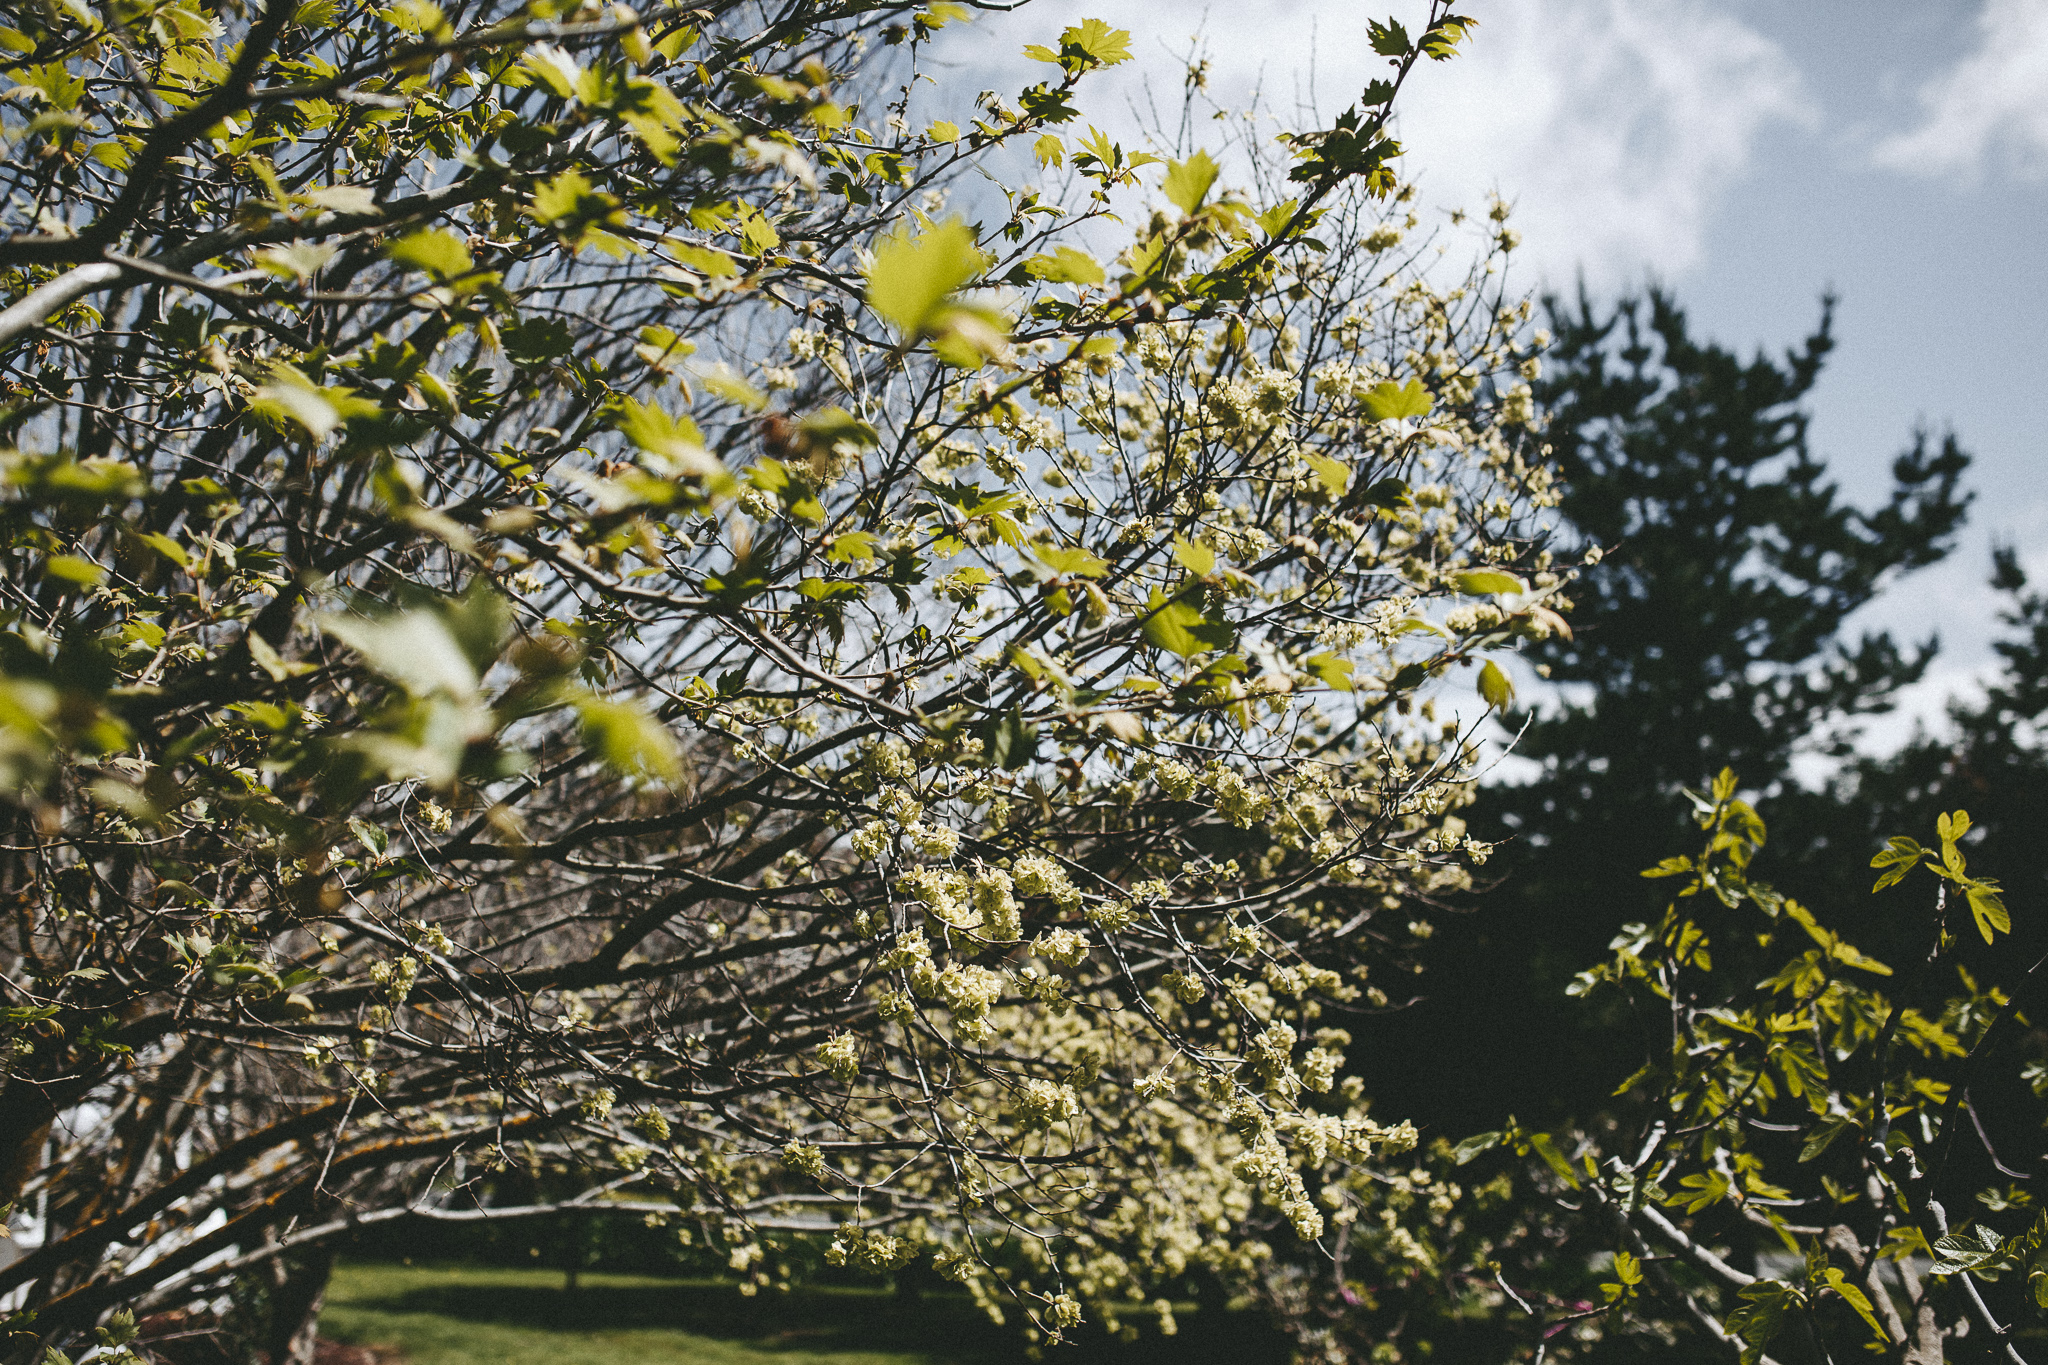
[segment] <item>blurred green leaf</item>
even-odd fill
[[[1205,152],[1200,150],[1184,161],[1169,162],[1162,189],[1169,201],[1190,216],[1199,209],[1220,174],[1220,166]]]
[[[1481,668],[1478,684],[1480,695],[1487,705],[1497,710],[1506,710],[1513,704],[1515,692],[1512,682],[1498,664],[1488,659]]]
[[[970,226],[956,219],[914,236],[903,232],[882,239],[869,272],[868,303],[907,342],[933,329],[950,297],[980,273],[986,263]]]

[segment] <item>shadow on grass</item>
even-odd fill
[[[503,1283],[457,1272],[438,1283],[424,1266],[402,1272],[402,1281],[364,1266],[367,1292],[348,1296],[347,1308],[371,1313],[416,1315],[557,1333],[677,1332],[737,1344],[763,1353],[912,1355],[964,1365],[1024,1365],[1028,1357],[1020,1331],[991,1323],[964,1294],[930,1293],[905,1298],[884,1290],[815,1286],[743,1297],[733,1285],[702,1281],[586,1283],[571,1291],[555,1283]],[[1287,1347],[1264,1323],[1248,1314],[1194,1311],[1185,1314],[1178,1336],[1162,1337],[1148,1314],[1137,1342],[1118,1342],[1098,1329],[1084,1331],[1071,1346],[1046,1353],[1046,1365],[1102,1361],[1130,1365],[1285,1365]]]

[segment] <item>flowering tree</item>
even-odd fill
[[[919,103],[922,54],[963,6],[714,3],[656,14],[564,2],[171,4],[51,9],[0,32],[8,80],[5,534],[0,747],[10,805],[0,1187],[35,1246],[0,1272],[13,1358],[127,1330],[108,1315],[200,1300],[235,1282],[267,1285],[272,1358],[305,1359],[333,1238],[367,1222],[584,1209],[665,1220],[760,1287],[778,1283],[777,1230],[823,1230],[836,1260],[881,1269],[921,1257],[1049,1333],[1147,1299],[1190,1265],[1248,1280],[1280,1240],[1355,1257],[1409,1128],[1368,1117],[1343,1025],[1484,850],[1461,833],[1471,746],[1417,691],[1473,669],[1472,715],[1509,697],[1490,652],[1563,627],[1530,517],[1549,501],[1497,213],[1470,278],[1430,283],[1383,126],[1415,62],[1450,55],[1469,23],[1436,6],[1424,31],[1375,26],[1388,73],[1327,128],[1289,136],[1278,159],[1169,148],[1132,152],[1077,119],[1088,75],[1128,59],[1129,35],[1089,20],[1027,50],[1044,79],[964,111]],[[1014,142],[1059,186],[1001,186],[947,212],[953,185]],[[1141,196],[1158,205],[1134,232],[1109,213]]]

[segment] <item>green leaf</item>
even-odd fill
[[[930,330],[932,351],[946,364],[963,369],[978,369],[988,357],[1002,357],[1008,351],[1008,320],[995,310],[983,307],[957,304],[941,310],[936,323]]]
[[[1498,570],[1481,570],[1460,573],[1455,576],[1454,583],[1459,593],[1472,596],[1527,593],[1527,584],[1516,575]]]
[[[1315,454],[1306,454],[1304,458],[1324,490],[1334,497],[1341,496],[1348,485],[1351,474],[1350,467],[1342,461],[1326,456]]]
[[[106,569],[93,561],[80,556],[60,554],[51,556],[46,560],[43,567],[45,575],[86,587],[95,587],[105,580],[107,573]]]
[[[1319,653],[1304,659],[1304,666],[1326,685],[1336,690],[1355,691],[1354,675],[1356,668],[1355,662],[1329,653]]]
[[[389,837],[387,832],[356,817],[351,817],[347,823],[351,831],[364,846],[376,855],[382,856],[388,847]]]
[[[1469,35],[1469,31],[1478,26],[1476,20],[1464,16],[1446,15],[1422,35],[1419,46],[1422,51],[1433,60],[1442,61],[1453,56],[1459,43]]]
[[[1026,766],[1035,759],[1038,740],[1038,726],[1026,720],[1020,709],[1012,708],[988,718],[980,728],[984,756],[995,766],[1006,771],[1014,771]]]
[[[1397,385],[1390,381],[1380,381],[1364,396],[1363,403],[1371,420],[1378,422],[1425,416],[1433,409],[1434,399],[1418,379],[1410,378],[1404,385]]]
[[[333,405],[313,386],[271,383],[258,388],[251,402],[252,410],[271,416],[286,419],[302,428],[317,441],[323,439],[341,425],[341,418]]]
[[[620,203],[615,196],[598,190],[580,171],[570,169],[535,185],[530,212],[535,219],[545,225],[570,224],[613,221]]]
[[[1671,1204],[1684,1204],[1687,1214],[1694,1214],[1727,1197],[1732,1187],[1728,1177],[1720,1172],[1687,1174],[1680,1182],[1683,1191],[1672,1197]]]
[[[833,538],[826,554],[828,562],[841,564],[858,562],[863,564],[872,562],[879,557],[877,537],[873,533],[864,531],[844,532]]]
[[[1801,1149],[1798,1160],[1802,1164],[1810,1162],[1822,1155],[1833,1142],[1852,1126],[1852,1121],[1844,1117],[1835,1117],[1818,1124],[1808,1135]]]
[[[159,648],[167,637],[165,629],[154,621],[132,616],[121,628],[121,638],[124,643],[137,644],[152,650]]]
[[[312,671],[314,665],[305,662],[285,660],[271,644],[261,635],[252,630],[246,637],[247,646],[252,659],[274,682],[283,682],[294,676],[298,676]]]
[[[713,279],[729,278],[738,275],[741,269],[739,263],[729,254],[716,248],[672,242],[668,249],[678,263]]]
[[[394,262],[421,270],[443,282],[466,274],[474,269],[474,261],[463,239],[451,232],[440,229],[427,229],[399,239],[388,246],[386,254]]]
[[[1803,1297],[1795,1286],[1777,1280],[1760,1279],[1742,1288],[1738,1295],[1745,1302],[1726,1317],[1727,1331],[1740,1337],[1746,1346],[1741,1356],[1742,1365],[1758,1365],[1763,1352],[1781,1331],[1790,1308],[1796,1303],[1803,1302]]]
[[[520,62],[520,66],[537,78],[557,96],[567,99],[575,99],[584,73],[573,57],[559,47],[548,44],[537,44],[530,48]]]
[[[772,224],[758,208],[750,204],[740,204],[736,215],[737,229],[743,243],[756,255],[770,251],[781,245],[781,238]]]
[[[271,380],[257,389],[251,399],[251,410],[281,421],[288,421],[301,427],[318,442],[349,420],[377,415],[381,410],[376,402],[355,396],[354,390],[341,386],[325,387],[314,384],[309,377],[293,366],[281,364],[273,367]]]
[[[950,296],[980,273],[986,264],[972,228],[957,218],[917,236],[894,234],[884,238],[877,248],[868,283],[868,304],[907,341],[925,334],[936,326]]]
[[[624,92],[613,104],[614,113],[627,125],[646,148],[665,164],[672,164],[683,143],[677,132],[689,122],[690,116],[682,102],[661,82],[640,77],[632,77],[627,81]]]
[[[1104,21],[1091,18],[1062,30],[1060,48],[1056,51],[1041,44],[1027,45],[1022,52],[1033,60],[1059,65],[1070,73],[1077,74],[1099,67],[1117,65],[1129,59],[1130,31],[1112,27]]]
[[[751,486],[775,495],[792,517],[812,525],[821,525],[825,519],[825,510],[816,497],[808,481],[795,474],[779,460],[765,459],[747,472],[746,479]]]
[[[1061,32],[1062,47],[1080,52],[1098,64],[1106,66],[1120,64],[1130,58],[1131,33],[1127,30],[1114,28],[1100,19],[1089,18]]]
[[[338,253],[340,247],[330,244],[296,243],[290,245],[265,248],[254,254],[257,266],[274,275],[307,281]]]
[[[1103,266],[1092,257],[1070,246],[1060,246],[1053,253],[1034,256],[1025,262],[1026,272],[1032,277],[1052,283],[1064,283],[1086,285],[1103,284],[1106,278]]]
[[[1499,1146],[1503,1139],[1503,1133],[1496,1131],[1477,1134],[1461,1140],[1453,1149],[1452,1154],[1455,1164],[1462,1166],[1489,1150]]]
[[[1996,883],[1987,879],[1970,883],[1966,889],[1966,897],[1978,930],[1987,944],[1994,941],[1994,932],[2011,933],[2011,920]]]
[[[1173,543],[1173,557],[1181,566],[1197,576],[1207,576],[1215,571],[1217,559],[1214,549],[1176,536]]]
[[[501,335],[507,354],[523,365],[537,365],[566,356],[574,347],[574,335],[563,320],[555,318],[528,317],[504,329]]]
[[[687,415],[673,417],[657,405],[645,404],[628,397],[620,402],[618,429],[639,448],[656,456],[666,467],[665,471],[676,477],[694,476],[710,480],[728,481],[730,476],[724,465],[704,447],[701,432]]]
[[[715,371],[699,377],[707,390],[749,411],[758,412],[766,408],[769,400],[767,393],[741,376],[728,372]]]
[[[1154,588],[1142,628],[1143,637],[1153,645],[1182,657],[1190,657],[1213,650],[1227,650],[1233,641],[1234,633],[1228,623],[1215,621],[1205,616],[1198,606],[1184,598],[1167,599]]]
[[[1483,700],[1491,707],[1498,710],[1506,710],[1513,702],[1515,693],[1512,682],[1494,661],[1488,659],[1482,667],[1477,687]]]
[[[665,726],[636,705],[584,695],[575,702],[588,745],[608,766],[623,774],[644,774],[665,782],[675,781],[682,774],[680,752],[673,735]]]
[[[1889,1343],[1889,1338],[1875,1315],[1871,1301],[1861,1288],[1848,1280],[1846,1274],[1840,1268],[1831,1266],[1823,1272],[1826,1284],[1854,1309],[1870,1328],[1879,1343]]]
[[[845,443],[860,449],[872,449],[878,445],[879,437],[874,427],[836,405],[821,408],[802,419],[798,424],[798,429],[812,453],[832,453],[835,446]]]
[[[1985,1226],[1977,1226],[1973,1236],[1970,1231],[1952,1233],[1934,1242],[1935,1260],[1931,1272],[1938,1275],[1954,1275],[1985,1266],[2002,1258],[2004,1251],[2003,1241],[1993,1229]]]
[[[1258,215],[1255,221],[1269,239],[1276,237],[1288,224],[1299,206],[1299,199],[1289,199],[1266,209]]]
[[[1914,840],[1905,836],[1894,836],[1888,840],[1887,848],[1874,855],[1870,864],[1873,868],[1887,868],[1874,885],[1873,891],[1881,891],[1899,882],[1926,857],[1931,856]]]
[[[1412,504],[1412,495],[1409,486],[1400,478],[1388,477],[1376,481],[1366,489],[1362,496],[1365,504],[1389,510],[1397,510]]]
[[[1535,1133],[1527,1136],[1526,1140],[1529,1148],[1535,1151],[1558,1176],[1574,1189],[1579,1188],[1580,1181],[1577,1173],[1559,1149],[1549,1134]]]
[[[1404,26],[1392,18],[1383,23],[1371,20],[1368,25],[1369,40],[1374,52],[1383,56],[1398,58],[1407,54],[1412,46]]]
[[[414,608],[377,617],[329,614],[315,618],[322,632],[355,650],[373,670],[419,697],[442,692],[458,699],[474,697],[479,685],[478,671],[441,614],[428,608]]]
[[[639,342],[635,347],[636,356],[655,369],[663,369],[675,360],[690,356],[696,349],[695,344],[679,336],[672,328],[656,325],[648,325],[639,329]]]
[[[377,212],[377,202],[373,190],[365,186],[337,185],[314,189],[296,197],[311,206],[326,209],[341,215],[366,216]]]
[[[797,584],[799,594],[810,600],[824,602],[859,596],[863,590],[858,582],[832,581],[808,576]]]
[[[1099,577],[1108,571],[1109,564],[1083,547],[1034,547],[1034,554],[1039,560],[1059,574],[1092,578]]]
[[[1162,188],[1167,198],[1185,213],[1191,215],[1198,210],[1220,173],[1220,166],[1204,151],[1198,151],[1185,161],[1169,162]]]

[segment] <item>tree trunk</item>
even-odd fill
[[[318,1319],[325,1300],[335,1258],[333,1249],[322,1244],[297,1255],[275,1258],[266,1347],[271,1365],[310,1365],[314,1358]]]

